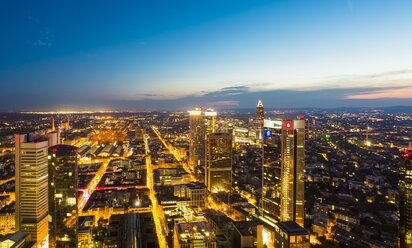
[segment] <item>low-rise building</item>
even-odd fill
[[[216,238],[215,234],[212,230],[211,226],[206,222],[193,222],[191,223],[187,222],[185,223],[179,223],[175,224],[174,230],[173,247],[176,248],[192,248],[199,247],[212,248],[216,248]]]
[[[288,221],[286,222],[280,222],[276,223],[275,228],[275,247],[292,248],[309,248],[310,244],[309,233],[302,227],[293,221]]]

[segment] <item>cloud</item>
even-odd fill
[[[142,96],[153,97],[160,96],[157,94],[139,94],[137,95]]]
[[[205,103],[205,105],[216,106],[237,106],[239,105],[239,101],[217,101],[213,102],[209,102]]]
[[[36,40],[38,41],[34,41],[33,44],[32,42],[33,46],[40,46],[38,47],[43,46],[48,46],[48,47],[52,46],[52,43],[46,40],[47,41],[40,40]]]
[[[412,69],[406,69],[404,70],[388,71],[388,72],[368,74],[364,75],[347,75],[328,77],[320,79],[315,81],[309,82],[307,86],[303,85],[296,89],[305,91],[327,89],[359,89],[363,88],[365,89],[369,88],[380,89],[389,89],[396,88],[409,87],[412,83]]]
[[[384,98],[405,99],[412,99],[412,87],[398,87],[396,88],[391,88],[380,90],[376,90],[365,93],[353,94],[346,96],[346,99],[380,99]]]
[[[208,91],[203,91],[204,95],[202,96],[209,97],[219,97],[237,95],[242,94],[250,91],[250,87],[246,86],[231,86],[229,87],[225,87],[221,89],[220,90],[207,92]]]
[[[54,36],[49,27],[46,26],[42,27],[41,22],[39,19],[29,14],[27,18],[30,22],[34,23],[36,28],[39,28],[37,32],[37,36],[34,40],[29,40],[29,43],[37,47],[43,47],[41,46],[49,47],[53,44],[52,40]]]
[[[407,69],[409,70],[403,70],[391,71],[382,73],[378,73],[365,76],[366,77],[373,78],[377,78],[389,76],[398,76],[408,74],[412,74],[412,69]]]
[[[37,18],[34,17],[30,15],[26,18],[28,18],[28,20],[37,24],[40,24],[40,20]]]

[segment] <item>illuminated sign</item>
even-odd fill
[[[270,128],[277,129],[281,129],[282,125],[282,121],[276,120],[271,120],[265,119],[264,122],[264,128]]]
[[[266,141],[267,137],[272,137],[272,129],[265,129],[264,132],[264,141]]]
[[[289,122],[286,122],[285,125],[286,128],[291,128],[292,126],[293,125]]]
[[[202,113],[202,111],[188,111],[189,113],[189,115],[201,115]]]

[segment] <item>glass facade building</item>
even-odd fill
[[[263,152],[262,181],[263,185],[262,190],[262,212],[281,221],[294,221],[298,224],[303,227],[304,221],[304,165],[305,151],[304,147],[305,143],[305,120],[264,120],[263,147]]]
[[[205,150],[205,126],[203,108],[197,108],[194,110],[189,112],[189,164],[192,169],[196,169],[199,166],[204,168]]]
[[[73,146],[65,145],[57,145],[49,148],[49,233],[49,241],[50,247],[76,247],[77,241],[78,210],[77,207],[78,202],[77,193],[78,187],[77,148]]]
[[[400,246],[401,248],[412,247],[412,150],[408,150],[407,152],[400,154],[399,179],[399,210],[400,220],[399,224]]]
[[[212,109],[207,109],[207,111],[203,114],[205,115],[206,127],[206,135],[212,133],[216,133],[216,122],[217,112],[216,112]]]
[[[223,191],[229,192],[231,190],[232,182],[232,135],[227,133],[213,133],[207,135],[206,154],[206,164],[205,183],[209,191],[216,193],[216,192]]]

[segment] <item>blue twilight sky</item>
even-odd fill
[[[362,0],[289,0],[265,1],[219,0],[157,1],[153,0],[129,1],[34,1],[2,0],[0,4],[0,110],[86,110],[109,109],[185,109],[200,105],[221,108],[239,108],[254,107],[258,99],[262,99],[265,107],[323,107],[412,105],[412,1]]]

